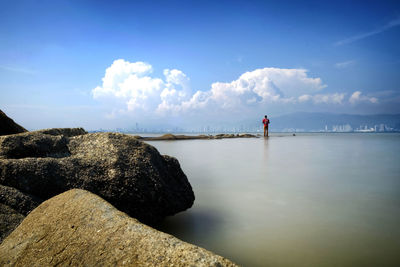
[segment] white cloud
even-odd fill
[[[168,99],[168,93],[164,90],[169,90],[170,94],[174,94],[174,85],[178,85],[184,83],[184,75],[182,72],[174,70],[165,70],[166,81],[159,78],[154,78],[150,76],[153,67],[148,63],[140,62],[131,63],[122,59],[118,59],[113,62],[111,66],[106,69],[105,75],[102,80],[103,81],[102,86],[95,87],[92,91],[93,97],[100,100],[107,101],[111,99],[119,100],[125,105],[127,110],[133,112],[137,110],[152,112],[157,108],[161,101]],[[122,114],[122,109],[117,112]],[[113,116],[115,116],[115,109],[113,112]]]
[[[156,79],[154,82],[150,77],[144,75],[152,72],[152,66],[143,62],[138,62],[132,63],[125,61],[122,59],[118,59],[113,62],[111,66],[106,69],[105,75],[102,79],[103,83],[101,87],[99,86],[92,90],[94,98],[99,98],[111,96],[114,96],[118,98],[126,98],[132,95],[138,95],[142,91],[150,88],[154,86],[157,87],[160,80]]]
[[[191,108],[190,103],[196,107],[203,106],[206,102],[225,110],[234,109],[249,105],[254,106],[262,104],[277,102],[282,103],[292,103],[296,101],[295,97],[305,92],[314,93],[326,87],[322,82],[320,78],[311,78],[307,76],[307,71],[303,69],[291,69],[269,68],[263,68],[242,74],[237,80],[227,83],[216,82],[211,85],[211,90],[207,92],[206,99],[200,98],[201,104],[196,103],[196,99],[193,97],[190,101],[185,103],[184,108]]]
[[[312,96],[310,95],[302,95],[298,97],[299,102],[306,102],[310,100],[311,98],[312,100]]]
[[[329,103],[338,104],[342,104],[343,98],[344,100],[345,94],[343,93],[336,93],[332,94],[320,94],[313,96],[313,101],[316,103]]]
[[[166,82],[164,84],[164,88],[160,95],[161,99],[161,103],[158,106],[156,111],[161,114],[165,112],[170,110],[177,111],[180,109],[180,104],[185,101],[189,100],[191,96],[191,91],[189,82],[189,78],[182,71],[175,69],[165,69],[163,73],[165,77]]]
[[[345,94],[343,93],[335,93],[333,94],[325,94],[307,95],[303,95],[297,98],[300,103],[311,101],[316,104],[342,104],[345,97]]]
[[[360,91],[356,91],[350,96],[349,101],[352,104],[356,104],[362,102],[366,102],[373,103],[375,104],[379,102],[377,98],[375,97],[370,97],[362,95],[362,92]]]
[[[287,105],[295,105],[301,103],[311,102],[316,105],[329,104],[344,104],[345,93],[335,93],[325,94],[321,92],[326,86],[320,78],[309,77],[308,71],[304,69],[263,68],[243,73],[237,79],[230,82],[214,82],[209,90],[192,92],[190,85],[190,80],[185,73],[176,69],[167,69],[163,71],[164,77],[158,78],[152,76],[152,67],[149,63],[139,62],[131,63],[122,59],[113,62],[111,66],[107,68],[101,85],[92,90],[93,97],[105,103],[112,103],[112,113],[108,116],[115,117],[119,114],[134,114],[142,116],[148,115],[152,116],[175,115],[185,116],[191,114],[230,114],[234,112],[243,115],[260,112],[275,106],[281,109]],[[350,102],[352,103],[358,101],[356,94]],[[371,97],[370,102],[374,101]]]

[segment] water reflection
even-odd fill
[[[269,146],[268,145],[269,137],[265,137],[264,140],[264,147],[263,151],[264,157],[265,162],[268,162],[268,150]]]
[[[220,229],[224,223],[224,215],[219,212],[207,210],[203,210],[200,208],[193,207],[193,208],[185,212],[177,214],[174,216],[166,218],[163,222],[155,226],[159,230],[173,235],[179,238],[187,240],[195,240],[199,236],[214,236],[221,231]]]

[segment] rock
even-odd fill
[[[14,188],[6,186],[0,185],[0,242],[10,233],[14,230],[28,213],[40,204],[42,200],[30,195],[25,194]]]
[[[25,193],[33,195],[44,200],[73,188],[79,188],[88,190],[104,198],[119,209],[146,223],[155,223],[165,217],[190,208],[194,201],[194,194],[190,185],[177,160],[168,156],[161,156],[155,148],[138,140],[131,136],[117,133],[97,133],[78,135],[70,137],[63,135],[50,135],[40,131],[0,137],[0,184],[13,187]]]
[[[241,134],[236,135],[240,138],[257,138],[257,136],[252,134],[243,133]]]
[[[140,137],[140,139],[150,141],[170,140],[185,140],[202,139],[210,139],[210,137],[205,135],[190,136],[186,135],[178,135],[168,134],[164,134],[164,135],[156,137]],[[136,138],[138,138],[137,135]]]
[[[44,202],[27,216],[14,232],[7,237],[0,246],[0,266],[56,266],[61,265],[78,266],[119,266],[123,265],[134,266],[236,266],[233,262],[214,254],[202,248],[186,243],[170,235],[158,231],[147,226],[119,211],[99,197],[87,191],[77,189],[73,189]]]
[[[18,226],[25,217],[25,216],[19,213],[19,212],[4,204],[0,203],[0,243]],[[1,259],[1,254],[0,257]]]
[[[49,129],[45,129],[36,131],[34,132],[38,133],[53,135],[63,135],[69,137],[87,134],[87,130],[86,132],[83,128],[53,128]]]
[[[48,129],[7,136],[0,137],[0,158],[11,158],[15,159],[33,157],[47,157],[60,158],[70,156],[70,153],[67,144],[69,139],[66,137],[71,137],[86,134],[87,132],[81,128],[56,128],[54,129]]]
[[[68,142],[68,138],[62,135],[54,136],[55,135],[44,134],[40,132],[29,132],[25,133],[0,137],[0,159],[16,159],[36,157],[44,158],[47,157],[60,158],[69,156],[70,154],[67,144]]]
[[[6,205],[15,210],[19,213],[25,216],[42,202],[43,200],[31,195],[22,193],[22,192],[14,188],[2,185],[0,185],[0,203]]]
[[[226,138],[233,138],[238,137],[240,136],[236,136],[233,134],[217,134],[216,137],[217,139]]]
[[[18,133],[27,132],[27,130],[21,126],[16,123],[10,118],[2,111],[0,109],[0,136],[3,135],[15,134]]]
[[[177,139],[175,135],[171,134],[165,134],[161,136],[160,135],[160,139],[165,140],[175,140]]]
[[[257,136],[249,134],[236,134],[238,135],[230,134],[218,134],[214,136],[212,135],[198,135],[194,136],[190,135],[183,135],[163,134],[165,135],[154,137],[142,137],[137,135],[133,136],[137,139],[148,141],[172,140],[186,140],[201,139],[205,139],[209,140],[213,139],[234,138],[257,138]]]

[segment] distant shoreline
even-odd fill
[[[183,135],[165,134],[160,136],[154,137],[143,137],[138,135],[134,135],[135,138],[139,140],[150,141],[154,141],[175,140],[192,140],[199,139],[206,140],[217,139],[238,138],[259,138],[259,136],[251,134],[228,134],[206,135],[194,135],[196,136]]]

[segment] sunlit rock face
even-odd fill
[[[14,232],[9,235],[0,246],[0,266],[7,266],[51,266],[56,265],[67,266],[119,266],[123,265],[132,266],[237,266],[228,260],[204,249],[184,242],[170,235],[158,231],[119,211],[103,199],[85,190],[73,189],[54,197],[44,202],[30,213]]]

